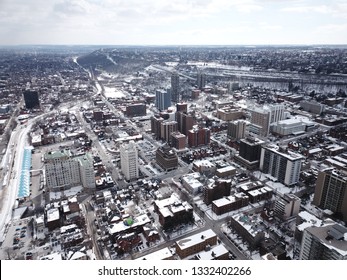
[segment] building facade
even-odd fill
[[[155,106],[159,109],[157,110],[163,111],[167,109],[171,106],[171,93],[169,89],[158,89],[156,92]]]
[[[196,127],[188,131],[188,143],[189,147],[196,147],[204,145],[209,145],[210,143],[210,138],[211,134],[210,129],[206,128],[205,128]]]
[[[233,121],[228,123],[227,134],[232,140],[238,141],[243,138],[245,138],[247,122],[243,120],[236,120],[238,121]]]
[[[171,133],[171,146],[177,150],[182,150],[186,148],[187,138],[185,135],[177,131]]]
[[[25,90],[23,93],[24,98],[25,106],[27,109],[31,109],[40,107],[39,96],[39,95],[38,91],[32,90]]]
[[[197,84],[198,90],[199,88],[201,90],[205,88],[206,84],[206,74],[204,72],[200,71],[198,71],[197,76]]]
[[[264,173],[268,174],[277,179],[279,182],[289,186],[296,184],[299,180],[301,168],[302,160],[305,158],[299,154],[287,151],[287,150],[279,148],[278,146],[262,146],[260,160],[260,170]]]
[[[260,137],[266,137],[269,135],[270,129],[270,124],[275,123],[284,119],[284,105],[279,104],[281,105],[268,105],[261,107],[263,108],[255,107],[249,109],[251,123],[249,127],[249,131],[254,134],[258,135]]]
[[[165,141],[170,144],[171,144],[171,139],[172,141],[171,135],[172,133],[177,131],[178,129],[177,122],[175,121],[162,121],[160,125],[160,139],[164,140]]]
[[[123,143],[120,147],[121,168],[122,172],[127,180],[130,181],[136,179],[138,179],[139,175],[138,160],[138,153],[136,145],[134,141],[130,141],[129,144]]]
[[[176,153],[172,150],[170,146],[166,145],[163,146],[158,148],[156,152],[156,161],[159,166],[166,171],[176,169],[178,166],[178,157]]]
[[[347,172],[341,170],[333,169],[327,169],[319,172],[316,183],[315,191],[313,200],[313,204],[323,209],[327,209],[339,215],[343,221],[347,222]]]
[[[231,180],[229,179],[227,180],[221,179],[216,180],[213,184],[204,186],[203,191],[203,201],[208,205],[212,203],[212,201],[222,198],[226,196],[230,196],[231,186]]]
[[[303,236],[301,244],[300,256],[300,260],[347,260],[347,228],[339,224],[334,223],[334,224],[323,225],[319,227],[315,226],[309,227],[304,230]]]
[[[235,161],[245,167],[249,170],[254,170],[258,168],[259,166],[260,157],[261,153],[261,147],[265,142],[257,138],[249,137],[244,138],[246,139],[241,139],[240,142],[239,154],[234,157]]]
[[[69,149],[64,150],[49,152],[44,155],[44,168],[46,181],[46,185],[49,189],[54,190],[62,190],[68,189],[74,186],[81,185],[86,188],[95,188],[95,181],[93,165],[93,161],[90,155],[86,154],[82,156],[74,156]]]
[[[292,194],[285,194],[284,196],[280,198],[275,201],[274,210],[274,212],[275,216],[276,216],[282,220],[286,220],[291,218],[297,216],[300,210],[301,200],[301,199],[296,196]]]
[[[171,100],[176,103],[178,103],[180,100],[180,92],[179,77],[178,73],[173,73],[171,76]]]
[[[134,104],[130,104],[126,106],[126,110],[125,114],[129,117],[144,116],[146,115],[146,104],[142,103],[138,103]]]
[[[187,136],[188,135],[188,131],[193,128],[194,122],[194,118],[186,112],[182,111],[178,111],[177,113],[176,111],[176,119],[178,126],[178,130],[182,133]]]

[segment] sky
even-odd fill
[[[334,44],[347,44],[347,0],[183,0],[24,0],[0,0],[0,45],[42,44],[77,45],[252,45],[291,44],[295,45]]]

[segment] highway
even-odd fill
[[[20,171],[22,167],[23,156],[24,152],[24,147],[30,145],[28,141],[28,135],[30,131],[33,124],[48,114],[43,115],[37,116],[30,120],[24,125],[18,125],[13,131],[11,135],[5,157],[7,162],[4,163],[4,172],[6,180],[0,194],[0,203],[1,207],[0,212],[0,240],[3,241],[5,237],[6,233],[7,227],[11,222],[12,218],[12,214],[15,204],[17,197],[19,187]]]

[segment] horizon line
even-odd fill
[[[59,46],[63,47],[86,46],[103,46],[134,47],[226,47],[241,46],[246,47],[269,46],[316,46],[314,47],[321,46],[347,46],[347,43],[341,44],[335,44],[331,43],[327,44],[319,44],[321,43],[313,44],[293,44],[289,43],[279,44],[57,44],[44,43],[40,44],[0,44],[0,47],[10,47],[33,46]]]

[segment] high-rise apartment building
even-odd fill
[[[188,131],[188,143],[189,147],[197,147],[201,145],[209,145],[210,143],[210,139],[211,133],[209,128],[207,128],[193,127],[192,129]]]
[[[200,88],[200,90],[204,88],[205,88],[206,84],[206,74],[200,70],[199,72],[198,70],[197,77],[197,86],[199,90]]]
[[[178,73],[173,73],[171,76],[171,100],[176,103],[178,103],[180,100],[180,92],[179,77]]]
[[[171,146],[176,149],[178,150],[182,150],[186,148],[187,137],[183,134],[177,131],[171,133]]]
[[[188,135],[188,131],[192,129],[195,122],[193,116],[192,116],[187,113],[180,111],[178,112],[176,112],[176,119],[178,126],[178,130],[182,133],[187,136]]]
[[[159,109],[157,110],[163,111],[167,109],[171,106],[171,93],[169,89],[158,89],[156,92],[155,106]]]
[[[129,181],[136,179],[138,179],[139,175],[138,160],[138,153],[136,145],[134,141],[130,141],[128,144],[124,143],[120,146],[121,169],[127,181],[128,180]]]
[[[319,172],[316,184],[314,196],[313,200],[313,204],[323,209],[327,209],[341,216],[341,219],[345,222],[347,222],[347,172],[330,168]]]
[[[292,194],[285,194],[284,196],[280,198],[275,201],[274,212],[275,215],[279,218],[283,220],[287,220],[293,217],[298,215],[299,211],[300,211],[301,199],[296,196]]]
[[[276,146],[268,145],[270,146],[262,146],[261,150],[260,163],[260,170],[264,173],[268,174],[277,179],[279,182],[289,186],[296,184],[299,180],[299,177],[301,169],[301,163],[304,158],[302,155],[285,150]]]
[[[155,134],[155,139],[160,139],[161,131],[161,124],[164,120],[165,119],[161,117],[156,115],[151,117],[151,132]]]
[[[77,157],[77,161],[78,160],[80,165],[81,181],[83,186],[87,188],[91,189],[95,188],[95,176],[93,163],[93,159],[91,155],[92,154],[87,153],[85,154]]]
[[[303,236],[301,244],[300,256],[300,260],[347,260],[347,228],[337,223],[329,222],[324,225],[320,226],[315,226],[309,227],[304,230]]]
[[[177,122],[175,121],[163,121],[165,122],[161,122],[160,127],[161,125],[160,139],[164,140],[165,141],[170,144],[171,144],[171,134],[172,132],[176,132],[178,129]]]
[[[243,120],[236,120],[238,121],[233,121],[228,123],[227,134],[231,139],[237,141],[243,138],[245,138],[247,122]]]

